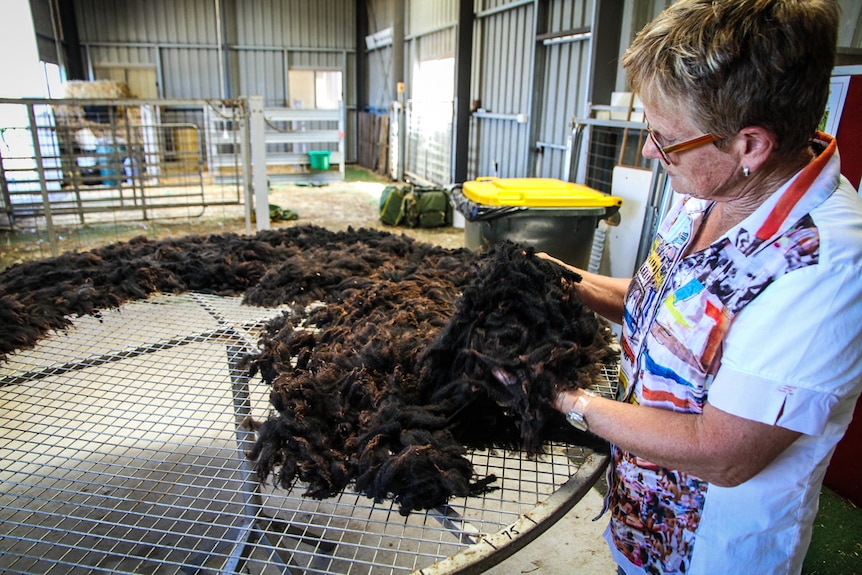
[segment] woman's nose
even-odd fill
[[[643,157],[650,159],[661,159],[661,155],[657,146],[651,137],[647,134],[642,147],[642,153]]]

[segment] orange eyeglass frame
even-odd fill
[[[681,142],[667,146],[662,146],[655,137],[651,129],[648,121],[646,121],[646,128],[651,140],[658,150],[663,161],[668,165],[672,164],[668,154],[684,151],[698,147],[717,141],[717,137],[710,133],[707,133],[697,137]]]

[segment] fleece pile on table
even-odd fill
[[[364,229],[335,232],[314,226],[296,226],[247,236],[228,234],[152,241],[140,238],[91,251],[15,265],[0,273],[0,358],[35,344],[52,330],[69,329],[75,315],[93,314],[154,293],[191,291],[244,296],[244,304],[266,306],[289,304],[292,310],[271,321],[262,332],[259,351],[248,355],[247,368],[269,385],[273,417],[253,424],[259,437],[250,454],[260,479],[288,487],[301,481],[310,497],[324,498],[350,487],[376,500],[395,499],[402,513],[439,506],[454,496],[475,495],[493,487],[494,477],[477,477],[465,453],[470,449],[518,447],[536,455],[550,438],[584,442],[549,405],[556,389],[592,385],[603,366],[615,361],[609,328],[577,300],[577,276],[536,256],[531,249],[506,242],[481,255],[465,249],[446,249],[385,232]]]

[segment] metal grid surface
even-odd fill
[[[553,444],[539,461],[511,453],[481,451],[471,454],[477,475],[497,474],[499,489],[480,497],[453,499],[446,507],[402,517],[390,502],[378,503],[349,491],[326,501],[304,498],[301,485],[288,490],[258,485],[244,454],[255,438],[241,423],[248,417],[265,418],[270,410],[267,385],[248,379],[238,362],[255,347],[261,324],[282,310],[241,306],[240,299],[189,294],[159,296],[74,321],[76,328],[50,336],[34,349],[14,354],[0,368],[0,551],[3,573],[326,573],[477,572],[505,558],[541,533],[578,501],[600,474],[608,457],[581,447]]]

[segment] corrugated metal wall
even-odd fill
[[[571,33],[577,30],[589,30],[591,26],[593,6],[591,1],[577,1],[554,0],[550,3],[537,32],[548,40],[536,42],[538,70],[536,76],[537,87],[534,92],[533,110],[536,139],[534,148],[533,165],[526,166],[526,173],[537,176],[562,178],[564,173],[565,148],[572,116],[584,114],[589,100],[590,47],[591,37],[589,32]]]
[[[407,13],[405,17],[405,36],[415,54],[415,59],[424,60],[455,56],[455,35],[457,23],[458,0],[440,0],[432,3],[425,0],[411,0],[407,5]]]
[[[393,48],[391,44],[387,46],[368,50],[365,45],[359,46],[358,50],[367,58],[367,78],[358,80],[364,82],[368,93],[368,106],[374,111],[388,113],[390,102],[396,81],[393,66]],[[393,0],[367,0],[368,24],[368,34],[372,35],[393,26],[394,14]]]
[[[347,158],[355,158],[355,35],[355,3],[341,0],[150,0],[143,2],[104,0],[74,0],[80,40],[91,79],[96,77],[95,68],[152,68],[158,83],[158,95],[165,98],[229,98],[241,95],[262,95],[266,106],[289,106],[288,69],[338,70],[342,72],[347,118]]]
[[[368,50],[365,45],[356,46],[356,1],[343,0],[74,0],[81,45],[92,77],[94,67],[136,67],[153,69],[160,96],[175,98],[211,98],[261,94],[269,106],[289,105],[289,69],[342,70],[347,114],[348,161],[355,161],[356,85],[360,82],[370,109],[388,112],[398,79],[406,82],[405,100],[411,99],[412,73],[417,62],[455,56],[459,0],[366,0],[368,35],[395,25],[397,7],[404,7],[403,29],[395,32],[403,42],[403,69],[394,70],[393,45]],[[590,70],[591,38],[557,41],[566,31],[589,29],[598,0],[474,0],[471,99],[485,112],[471,115],[468,177],[495,174],[504,177],[544,176],[561,178],[569,118],[586,113],[594,70]],[[637,30],[672,0],[625,0],[620,50],[624,50]],[[839,0],[843,13],[839,44],[862,48],[862,0]],[[356,57],[366,58],[365,77],[356,78]],[[626,88],[622,74],[617,71],[616,89]]]
[[[455,57],[458,4],[457,0],[442,0],[438,2],[412,0],[406,4],[405,25],[405,70],[406,96],[408,100],[406,124],[407,130],[404,169],[405,173],[418,179],[439,184],[449,184],[452,177],[452,126],[454,114],[454,92],[444,100],[428,102],[427,94],[418,93],[414,72],[421,62]],[[448,81],[455,82],[454,77],[440,80],[443,85]]]
[[[76,11],[81,42],[86,50],[90,66],[107,65],[150,65],[158,68],[164,84],[162,97],[216,97],[221,95],[211,87],[219,85],[219,40],[232,52],[240,53],[251,70],[245,74],[248,79],[257,75],[280,75],[284,84],[285,63],[294,68],[343,69],[345,53],[354,53],[355,35],[355,4],[338,0],[258,0],[251,2],[229,0],[220,2],[221,11],[216,10],[217,0],[151,0],[147,2],[131,2],[107,0],[76,0]],[[198,81],[194,87],[185,88],[181,78],[194,75]],[[264,92],[265,100],[275,100],[277,96]],[[261,85],[254,80],[249,79],[249,86]],[[196,93],[184,93],[186,88]]]
[[[502,2],[498,0],[485,1],[477,0],[478,6],[474,28],[472,93],[480,108],[491,114],[511,116],[522,114],[529,115],[535,44],[535,6],[533,2]],[[529,136],[528,124],[495,117],[484,118],[474,115],[471,126],[471,155],[468,171],[471,176],[496,175],[502,177],[527,176]]]

